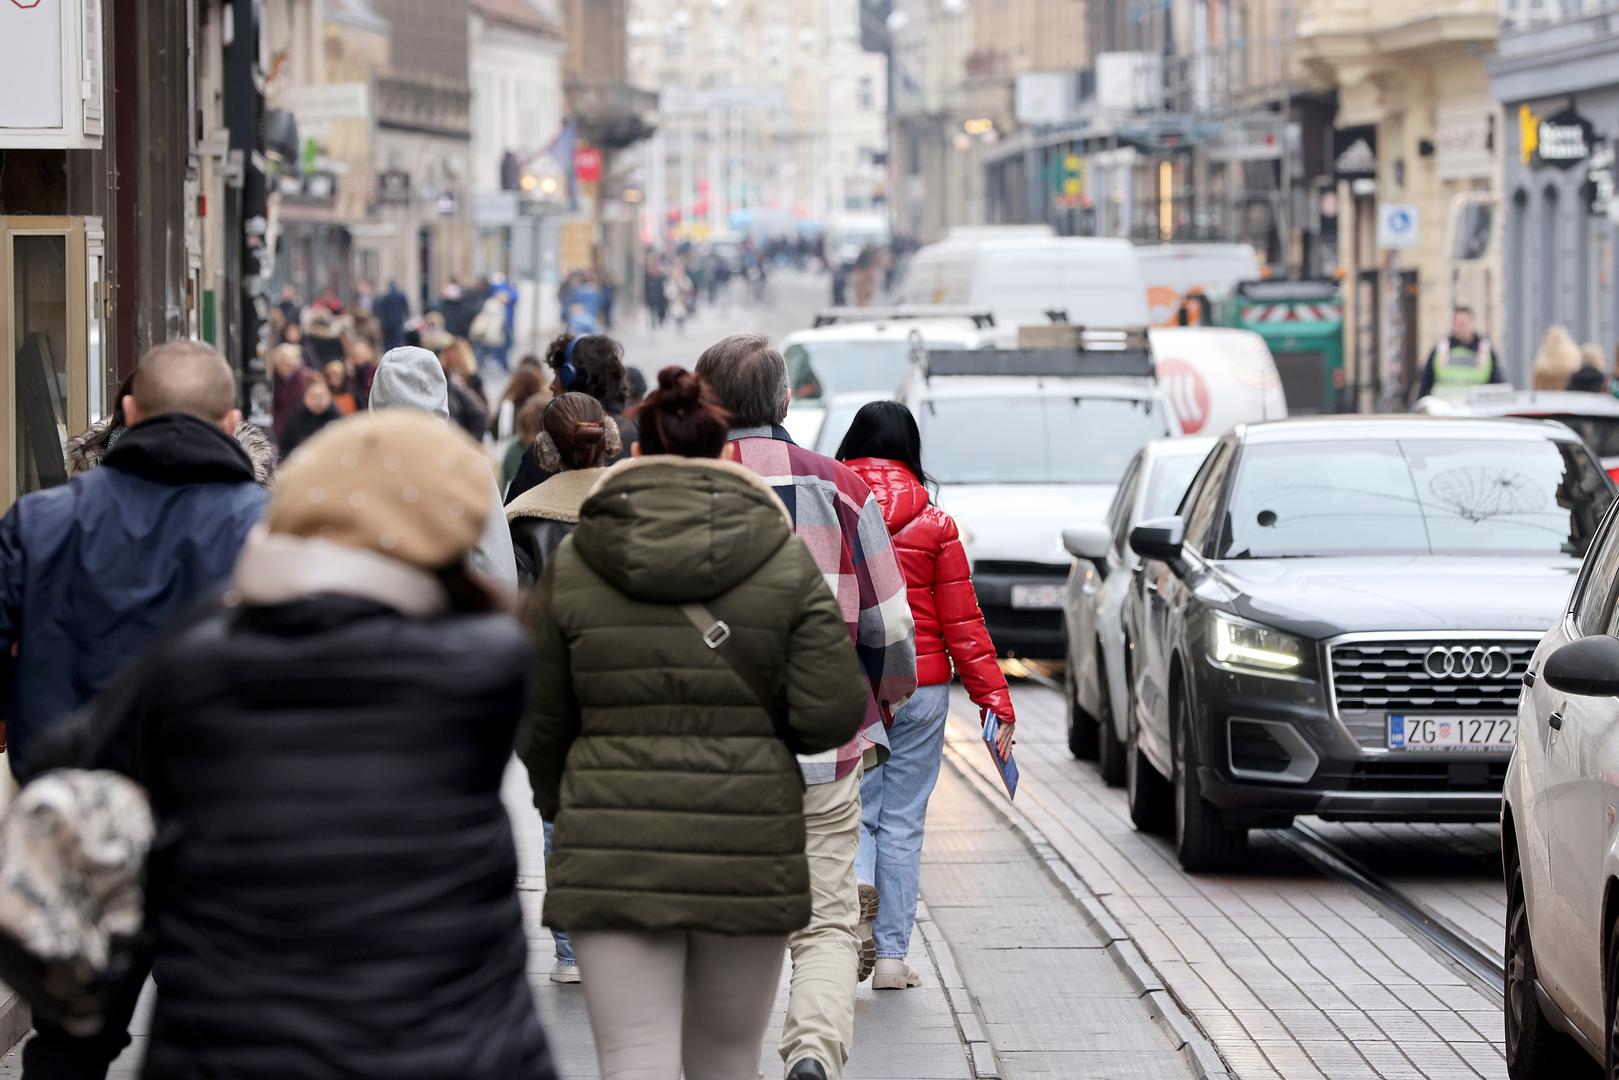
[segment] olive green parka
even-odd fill
[[[778,498],[756,474],[731,462],[659,456],[622,464],[606,474],[582,507],[579,527],[549,561],[536,592],[532,623],[539,653],[522,756],[528,767],[539,812],[557,826],[547,872],[546,925],[565,930],[705,931],[739,935],[786,934],[803,927],[811,916],[801,777],[793,754],[824,752],[850,741],[864,717],[867,691],[840,608]],[[775,717],[680,609],[692,603],[704,605],[733,635],[721,648],[750,658],[773,691]]]

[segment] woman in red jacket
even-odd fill
[[[877,958],[873,980],[874,989],[901,989],[919,984],[918,974],[905,963],[915,916],[926,810],[941,764],[952,668],[959,675],[969,696],[980,708],[994,712],[1003,722],[1003,747],[1009,747],[1015,718],[1009,692],[980,610],[955,520],[931,503],[921,463],[920,435],[915,419],[904,405],[886,400],[865,405],[856,416],[837,454],[874,491],[898,554],[916,627],[918,691],[895,716],[890,733],[892,756],[884,766],[867,773],[862,783],[862,825],[857,870],[860,882],[875,885],[881,900],[874,926]]]

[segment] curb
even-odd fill
[[[951,1006],[962,1045],[966,1048],[968,1063],[976,1080],[1000,1080],[1002,1071],[977,1010],[975,1000],[967,989],[949,945],[931,918],[924,902],[919,902],[917,924],[943,990]]]
[[[991,809],[1017,831],[1051,877],[1074,904],[1132,986],[1145,1001],[1152,1015],[1166,1027],[1177,1049],[1198,1080],[1235,1080],[1235,1075],[1189,1013],[1162,981],[1128,934],[1087,887],[1082,878],[1033,823],[992,784],[964,761],[956,740],[946,740],[945,759]]]

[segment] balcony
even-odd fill
[[[1341,63],[1378,56],[1399,56],[1407,60],[1464,47],[1493,45],[1499,33],[1498,0],[1429,0],[1417,6],[1408,0],[1305,0],[1298,12],[1298,42],[1307,62]]]
[[[606,149],[621,149],[649,138],[655,129],[651,118],[658,106],[657,95],[621,81],[597,82],[569,79],[566,88],[569,116],[577,123],[581,135],[593,145]]]

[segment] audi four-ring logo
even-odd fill
[[[1423,664],[1427,674],[1434,679],[1504,678],[1510,673],[1512,662],[1506,651],[1498,646],[1455,646],[1433,648],[1426,654]]]

